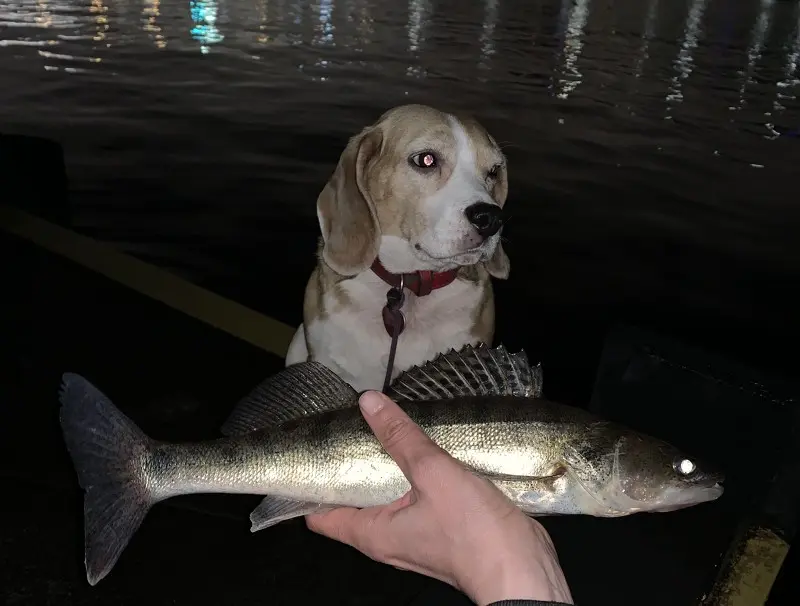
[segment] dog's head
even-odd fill
[[[423,105],[407,105],[395,108],[382,115],[377,122],[350,139],[333,174],[317,199],[317,212],[323,238],[323,260],[337,273],[350,276],[366,270],[378,255],[386,269],[396,273],[424,270],[441,271],[482,262],[493,277],[506,279],[511,266],[500,242],[504,206],[508,189],[506,160],[495,140],[473,119],[456,117]]]

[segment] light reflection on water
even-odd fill
[[[688,13],[684,30],[684,36],[680,46],[680,50],[674,64],[676,73],[670,80],[669,92],[666,97],[668,113],[671,108],[671,104],[683,101],[682,88],[683,80],[690,76],[693,68],[693,53],[698,44],[698,35],[700,30],[703,14],[708,0],[693,0]]]
[[[405,4],[376,0],[321,0],[305,3],[282,0],[85,0],[1,0],[0,5],[0,46],[17,51],[0,54],[0,64],[22,60],[29,71],[37,66],[29,52],[38,54],[40,69],[81,74],[93,69],[124,79],[126,63],[148,61],[148,45],[154,51],[211,53],[214,47],[258,61],[266,57],[258,47],[275,48],[297,45],[305,51],[296,53],[293,68],[320,83],[363,67],[383,71],[386,63],[404,62],[403,73],[418,80],[432,71],[462,80],[503,83],[504,73],[535,74],[554,57],[552,95],[565,101],[581,86],[583,69],[613,70],[620,68],[607,61],[598,65],[598,53],[591,48],[625,36],[642,42],[626,46],[635,55],[635,77],[648,77],[648,64],[655,43],[663,56],[672,47],[676,53],[664,95],[664,110],[670,118],[675,105],[684,101],[684,85],[696,69],[694,54],[728,42],[730,18],[716,14],[716,23],[706,22],[709,0],[691,0],[666,7],[657,0],[623,3],[616,7],[589,0],[556,0],[539,5],[537,10],[521,10],[522,1],[487,0],[454,13],[455,4],[430,0],[410,0]],[[750,0],[754,8],[747,49],[739,66],[723,65],[726,73],[714,77],[732,79],[731,67],[738,76],[738,97],[729,110],[742,110],[762,62],[775,60],[778,50],[763,58],[770,36],[776,6],[797,12],[796,3]],[[795,98],[798,29],[787,34],[793,43],[784,46],[784,74],[772,110],[781,111]],[[612,22],[628,12],[635,27],[617,32]],[[558,12],[556,32],[541,31],[548,21],[546,7]],[[683,29],[678,38],[671,39],[672,21],[682,12]],[[406,41],[402,48],[397,42],[401,24]],[[587,36],[586,29],[593,18],[599,22]],[[746,16],[745,3],[740,3],[738,17]],[[616,11],[609,26],[605,14]],[[102,65],[105,58],[111,60],[115,67]],[[486,70],[497,74],[487,79]]]
[[[800,10],[798,10],[797,19],[793,40],[789,40],[786,45],[788,51],[784,70],[783,77],[777,84],[776,98],[774,102],[774,109],[778,111],[782,111],[786,109],[784,102],[788,102],[796,100],[796,95],[791,91],[800,84],[800,78],[798,78],[798,62],[800,62]]]
[[[620,247],[624,236],[655,240],[664,236],[751,259],[776,259],[800,271],[800,256],[787,235],[800,227],[795,201],[798,144],[778,134],[800,127],[798,64],[800,57],[800,3],[796,0],[538,0],[406,0],[0,0],[0,129],[57,137],[67,149],[77,226],[201,281],[209,274],[250,274],[241,257],[261,248],[267,233],[276,246],[292,246],[302,230],[315,231],[314,200],[347,138],[391,105],[414,100],[471,112],[488,124],[510,154],[513,225],[522,247],[531,233],[548,248],[549,270],[534,255],[516,256],[515,271],[573,275],[573,296],[589,300],[585,285],[596,279],[598,297],[605,297],[626,280],[651,293],[670,292],[659,265]],[[529,288],[540,298],[558,295],[554,278]],[[696,297],[711,299],[704,284],[693,284]],[[742,302],[728,292],[726,305]],[[198,253],[198,241],[212,252]]]
[[[739,99],[738,106],[730,109],[740,109],[746,104],[746,91],[748,87],[754,83],[753,74],[760,59],[763,51],[763,47],[770,27],[774,0],[760,0],[760,9],[751,33],[751,42],[748,48],[747,55],[747,64],[745,68],[742,72],[741,85],[739,92]]]
[[[427,26],[431,15],[431,5],[430,0],[409,0],[408,22],[407,26],[408,48],[408,54],[416,64],[410,64],[407,68],[407,75],[415,77],[425,76],[424,70],[418,65],[419,57],[419,53],[422,49],[426,41]]]
[[[146,0],[142,2],[142,30],[148,33],[156,48],[161,49],[166,48],[167,43],[158,22],[160,15],[160,0]]]
[[[568,17],[562,54],[563,58],[563,65],[562,70],[564,77],[559,80],[557,96],[562,99],[566,99],[573,90],[577,87],[581,80],[581,75],[577,65],[583,45],[583,39],[584,30],[589,14],[590,0],[566,0],[562,0],[563,11],[568,11]],[[571,4],[572,8],[568,8]]]
[[[191,30],[192,38],[200,42],[200,47],[201,53],[206,54],[209,52],[210,46],[218,43],[224,40],[224,37],[217,26],[218,6],[216,1],[212,0],[190,0],[189,4],[192,20],[194,24]]]

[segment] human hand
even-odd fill
[[[544,527],[519,509],[489,481],[472,473],[437,445],[390,398],[373,391],[362,394],[359,401],[364,417],[387,452],[395,460],[410,483],[411,490],[392,504],[361,509],[345,507],[306,517],[308,527],[313,531],[350,545],[375,560],[441,580],[459,589],[480,606],[502,600],[521,599],[573,603],[552,542]]]

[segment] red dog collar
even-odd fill
[[[382,264],[377,257],[371,267],[372,271],[377,275],[385,282],[391,286],[399,288],[401,284],[401,278],[405,287],[418,296],[425,296],[429,294],[434,290],[441,288],[448,285],[454,281],[458,272],[458,268],[443,272],[425,271],[418,271],[409,273],[395,274],[388,271]]]

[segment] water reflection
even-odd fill
[[[653,103],[652,113],[670,117],[677,106],[686,107],[685,92],[688,80],[708,107],[720,97],[719,91],[732,91],[720,108],[742,109],[750,98],[766,95],[767,115],[795,108],[799,38],[795,25],[779,55],[765,51],[778,4],[773,0],[748,0],[744,10],[709,12],[710,0],[667,3],[656,0],[618,0],[614,3],[592,5],[591,0],[543,0],[533,11],[518,0],[483,0],[478,11],[445,9],[432,0],[409,0],[401,4],[388,0],[224,0],[120,0],[0,0],[0,48],[16,48],[0,55],[0,63],[11,60],[18,69],[81,72],[90,63],[111,63],[120,77],[147,64],[151,54],[165,49],[207,53],[215,46],[226,48],[206,65],[222,65],[216,62],[261,60],[264,65],[280,58],[281,77],[302,72],[301,82],[342,80],[370,87],[373,75],[387,82],[404,76],[416,78],[419,86],[441,87],[441,76],[483,96],[490,73],[494,88],[516,95],[534,94],[535,81],[550,80],[553,95],[561,100],[612,103],[640,116]],[[614,100],[604,87],[628,64],[637,82],[629,88],[614,87]],[[181,79],[187,64],[172,67],[161,55],[158,66]],[[698,72],[696,54],[706,52],[715,58],[702,75]],[[229,68],[232,80],[251,69],[240,63]],[[772,75],[768,85],[756,85],[767,73]],[[788,11],[797,22],[798,1]],[[681,31],[671,33],[674,22],[682,23]],[[589,16],[596,16],[597,23],[589,30]],[[288,46],[292,54],[279,55]]]
[[[0,28],[6,28],[9,37],[4,37],[0,29],[0,47],[23,46],[39,47],[59,44],[55,32],[48,32],[50,30],[70,27],[77,20],[71,15],[61,15],[51,10],[51,3],[46,0],[29,0],[16,4],[0,2]],[[27,36],[11,37],[15,31],[23,30],[29,27],[36,29],[36,37]],[[46,33],[40,30],[48,30]],[[56,11],[60,7],[56,6]]]
[[[335,46],[334,37],[335,28],[333,24],[333,18],[334,0],[319,0],[311,5],[311,9],[314,16],[315,22],[313,29],[314,33],[311,43],[317,46]]]
[[[708,0],[693,0],[687,16],[684,31],[684,35],[677,58],[673,64],[677,73],[670,79],[669,91],[666,96],[666,106],[667,118],[669,118],[673,103],[679,103],[683,101],[683,88],[684,82],[692,73],[694,61],[693,54],[698,45],[698,37],[700,33],[703,15]]]
[[[256,36],[256,41],[259,45],[270,46],[289,46],[303,44],[303,36],[298,27],[303,25],[303,6],[287,0],[254,0],[257,4],[256,17],[258,21],[258,32]],[[236,28],[236,22],[231,23],[232,28]],[[248,24],[244,21],[242,27],[246,28]],[[252,56],[259,59],[258,55]]]
[[[557,90],[557,97],[563,99],[568,98],[581,82],[582,76],[577,68],[577,64],[583,47],[583,31],[589,16],[590,0],[564,0],[562,7],[575,2],[569,13],[566,25],[566,34],[562,53],[563,61],[562,71],[563,77],[559,79]]]
[[[91,39],[101,39],[108,27],[105,15],[106,7],[98,0],[94,0],[86,9],[90,16],[94,13],[95,31],[88,35],[74,35],[65,32],[81,27],[81,15],[67,2],[56,2],[44,0],[35,0],[32,4],[33,14],[25,3],[7,6],[2,14],[3,20],[0,25],[15,26],[20,29],[32,23],[36,28],[45,30],[49,33],[40,34],[38,40],[32,40],[27,36],[21,36],[16,39],[0,40],[0,46],[38,46],[37,56],[43,60],[44,71],[62,71],[66,73],[84,73],[85,69],[73,63],[99,63],[101,58],[93,56],[92,49],[88,49],[90,56],[82,56],[82,52],[72,53],[63,47],[65,42],[72,40]]]
[[[96,32],[92,39],[97,42],[102,42],[106,41],[106,34],[109,28],[107,15],[108,11],[107,7],[103,4],[102,0],[90,0],[91,4],[89,10],[91,14],[95,15],[94,19],[96,26]],[[106,45],[111,46],[110,41]]]
[[[270,265],[264,246],[279,250],[306,225],[314,226],[313,201],[347,137],[389,106],[410,100],[453,106],[491,120],[492,132],[513,150],[516,234],[538,231],[558,250],[575,250],[574,258],[617,253],[602,244],[609,230],[685,229],[674,241],[700,241],[704,249],[722,231],[746,235],[762,211],[764,248],[773,244],[770,228],[798,231],[776,217],[775,209],[792,207],[784,186],[773,178],[787,165],[793,171],[797,140],[781,135],[800,127],[800,17],[797,0],[613,0],[484,0],[467,4],[429,0],[0,0],[0,129],[56,135],[68,151],[71,182],[90,199],[76,198],[76,213],[114,242],[148,238],[164,249],[180,249],[165,262],[180,268],[201,241],[219,252],[220,273]],[[741,180],[742,166],[764,165],[763,183]],[[233,224],[261,239],[243,243],[225,228]],[[638,253],[629,249],[623,259],[608,258],[607,267],[629,266]],[[247,262],[240,262],[243,248],[253,253]],[[665,124],[664,111],[681,119]],[[729,105],[757,110],[728,112]],[[578,262],[564,256],[555,265]],[[562,246],[558,238],[583,244]]]
[[[36,10],[38,14],[34,17],[34,21],[39,27],[48,28],[53,24],[53,18],[51,12],[47,9],[49,9],[48,3],[43,0],[36,0]]]
[[[200,42],[200,52],[206,55],[209,51],[211,46],[224,40],[224,36],[216,25],[218,16],[218,3],[214,0],[190,0],[189,3],[191,18],[194,24],[190,31],[192,38]]]
[[[484,18],[481,33],[479,40],[480,41],[481,59],[479,63],[479,68],[487,70],[491,68],[490,59],[495,53],[495,42],[494,38],[496,25],[498,20],[498,0],[485,0]]]
[[[655,34],[655,25],[658,12],[659,0],[649,0],[647,13],[643,28],[643,32],[641,36],[642,41],[634,73],[637,78],[641,77],[645,63],[649,57],[649,49],[650,43]]]
[[[778,92],[777,97],[774,102],[774,107],[776,111],[784,111],[787,107],[783,104],[795,100],[796,96],[793,92],[794,88],[800,85],[800,74],[798,74],[798,63],[800,63],[800,3],[796,9],[797,17],[797,21],[795,26],[794,39],[790,47],[785,66],[783,79],[777,83]]]
[[[270,12],[270,0],[262,0],[259,4],[258,8],[259,22],[258,28],[259,32],[256,37],[257,43],[265,45],[271,43],[273,39],[269,32]]]
[[[142,0],[143,4],[142,11],[143,31],[147,32],[152,38],[156,48],[163,49],[167,47],[167,42],[158,23],[160,15],[160,6],[161,0]]]
[[[772,8],[773,10],[774,0],[760,0],[760,10],[756,22],[752,28],[751,37],[751,41],[747,53],[747,64],[745,69],[741,72],[742,76],[741,86],[739,90],[739,99],[738,106],[730,109],[741,110],[746,103],[746,92],[748,85],[753,84],[753,74],[760,59],[766,37],[770,27]]]
[[[408,42],[408,50],[409,56],[419,61],[420,52],[425,41],[427,26],[432,14],[431,4],[429,0],[409,0],[408,7],[408,22],[406,27]],[[406,71],[407,75],[415,77],[421,77],[425,75],[424,69],[418,64],[409,64]]]
[[[361,1],[357,3],[354,21],[360,43],[360,45],[356,50],[363,51],[365,47],[372,44],[375,34],[374,20],[371,9],[370,3],[366,1]]]
[[[320,0],[310,5],[313,21],[312,29],[313,33],[310,42],[311,46],[322,47],[328,47],[332,48],[336,46],[334,38],[335,30],[333,19],[334,0]],[[332,62],[324,50],[320,50],[313,63],[313,67],[324,72],[330,69]],[[330,75],[317,75],[311,74],[312,79],[318,81],[327,81]],[[301,65],[301,69],[305,67]]]

